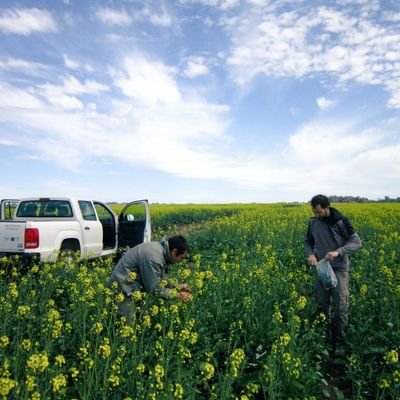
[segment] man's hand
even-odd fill
[[[181,292],[186,292],[191,293],[191,289],[189,285],[187,284],[181,284],[180,287]]]
[[[326,254],[324,258],[328,261],[332,261],[340,255],[338,251],[333,251],[326,253]]]
[[[313,254],[312,254],[308,256],[308,264],[312,266],[316,266],[318,262],[318,261],[315,255]]]
[[[192,297],[190,293],[185,291],[183,291],[179,293],[177,297],[180,300],[185,303],[191,300],[191,296]]]

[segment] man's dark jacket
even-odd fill
[[[362,247],[360,238],[348,218],[342,215],[339,211],[330,206],[330,215],[326,218],[315,217],[310,219],[304,245],[307,256],[314,254],[319,261],[324,258],[327,252],[334,251],[338,251],[339,256],[330,262],[333,269],[340,270],[349,270],[349,259],[348,255]]]

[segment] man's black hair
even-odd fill
[[[188,242],[185,237],[184,237],[180,235],[176,235],[169,238],[168,241],[170,251],[174,250],[172,249],[177,249],[177,255],[180,255],[186,252],[189,252],[190,248]]]
[[[330,201],[328,197],[324,195],[320,194],[316,195],[311,199],[311,205],[314,209],[318,204],[319,206],[320,204],[321,208],[326,208],[330,206]]]

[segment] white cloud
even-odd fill
[[[63,85],[54,85],[49,83],[38,85],[38,93],[45,97],[49,103],[56,107],[60,107],[66,110],[81,110],[84,108],[84,104],[75,96],[79,96],[87,94],[92,94],[96,95],[107,91],[110,89],[105,85],[92,80],[87,80],[82,83],[79,80],[72,76],[68,76],[63,79]]]
[[[30,110],[37,110],[42,109],[43,105],[41,101],[33,94],[30,93],[31,89],[21,89],[13,87],[5,83],[0,83],[0,109],[2,108],[6,110],[5,112],[0,115],[0,120],[8,120],[7,114],[7,110],[12,109],[19,110],[23,109]]]
[[[356,16],[345,8],[335,9],[324,6],[315,8],[310,6],[290,11],[286,8],[267,9],[262,13],[250,10],[232,22],[227,19],[221,20],[232,41],[232,50],[227,60],[232,76],[238,84],[243,85],[260,73],[273,77],[288,77],[301,78],[312,77],[316,74],[327,73],[338,82],[345,85],[353,81],[370,85],[382,84],[390,94],[389,107],[400,108],[398,99],[400,88],[392,82],[398,81],[400,31],[398,27],[386,27],[371,19],[371,12]],[[367,3],[360,1],[351,1],[365,8]],[[370,9],[376,10],[376,5]]]
[[[330,108],[334,103],[333,101],[328,99],[324,97],[318,97],[316,101],[319,108],[324,110],[325,109]]]
[[[34,104],[43,106],[39,113],[21,110],[21,99],[14,95],[15,99],[10,102],[12,89],[20,96],[27,94],[10,87],[4,93],[9,100],[7,108],[0,101],[0,119],[7,119],[27,128],[20,138],[35,153],[42,159],[51,160],[66,168],[79,171],[81,161],[93,157],[103,157],[119,159],[131,165],[142,166],[182,176],[206,178],[208,173],[225,170],[225,162],[215,150],[216,144],[228,143],[229,139],[225,134],[228,122],[226,113],[230,110],[227,106],[210,103],[192,90],[189,95],[174,79],[174,70],[159,62],[152,62],[140,56],[125,59],[120,70],[112,70],[115,81],[127,97],[123,100],[117,100],[107,93],[107,98],[113,106],[109,113],[99,113],[93,103],[84,104],[77,96],[87,93],[100,93],[107,86],[88,81],[82,82],[71,76],[64,79],[63,85],[45,84],[39,85],[28,99]],[[42,104],[39,100],[39,95],[47,99],[47,105]],[[28,132],[34,132],[34,139]],[[221,177],[221,171],[216,174]]]
[[[259,6],[265,6],[268,2],[270,0],[246,0],[250,5]]]
[[[133,21],[131,16],[126,12],[108,8],[100,8],[96,10],[96,14],[97,18],[101,20],[104,23],[108,25],[116,25],[125,26],[130,25]]]
[[[68,55],[64,54],[64,63],[67,68],[73,70],[77,70],[81,67],[80,66],[79,62],[72,60]]]
[[[383,17],[386,21],[393,22],[400,22],[400,12],[385,12],[383,13]]]
[[[56,32],[58,29],[56,22],[48,11],[35,8],[28,9],[26,8],[14,8],[12,9],[6,9],[0,12],[0,30],[5,33],[25,35],[29,35],[35,32]]]
[[[9,57],[0,62],[0,70],[2,70],[14,72],[18,71],[28,75],[37,76],[45,76],[45,74],[49,68],[45,65],[41,63],[33,62],[21,59],[11,58],[13,57]]]
[[[20,143],[16,142],[18,141],[6,139],[0,138],[0,145],[5,146],[16,146]]]
[[[149,13],[149,20],[153,25],[163,27],[170,27],[172,24],[172,18],[168,11],[163,7],[160,13]]]
[[[208,66],[207,66],[203,57],[193,56],[188,61],[185,69],[184,72],[185,75],[190,78],[194,78],[201,75],[207,75],[209,72]]]
[[[228,10],[233,8],[239,5],[240,4],[240,0],[180,0],[181,3],[186,4],[199,4],[212,7],[216,7],[222,10]]]
[[[133,98],[140,103],[154,105],[158,103],[171,104],[178,102],[181,98],[181,94],[178,86],[172,75],[173,69],[159,62],[151,62],[139,55],[126,58],[124,62],[124,71],[112,71],[115,84],[122,92],[125,96]]]
[[[163,6],[157,11],[146,6],[140,10],[135,9],[130,12],[123,10],[117,10],[115,9],[102,7],[97,9],[95,14],[98,19],[104,23],[111,26],[115,25],[120,26],[128,26],[137,21],[145,21],[153,25],[160,27],[170,27],[173,23],[173,18],[167,9]],[[114,40],[124,39],[126,37],[112,33],[108,36]]]

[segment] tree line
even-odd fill
[[[386,196],[382,199],[375,200],[371,200],[365,197],[355,196],[346,196],[333,195],[329,196],[329,198],[332,203],[358,203],[377,202],[392,203],[396,202],[400,202],[400,195],[396,198],[391,198],[388,196]]]

